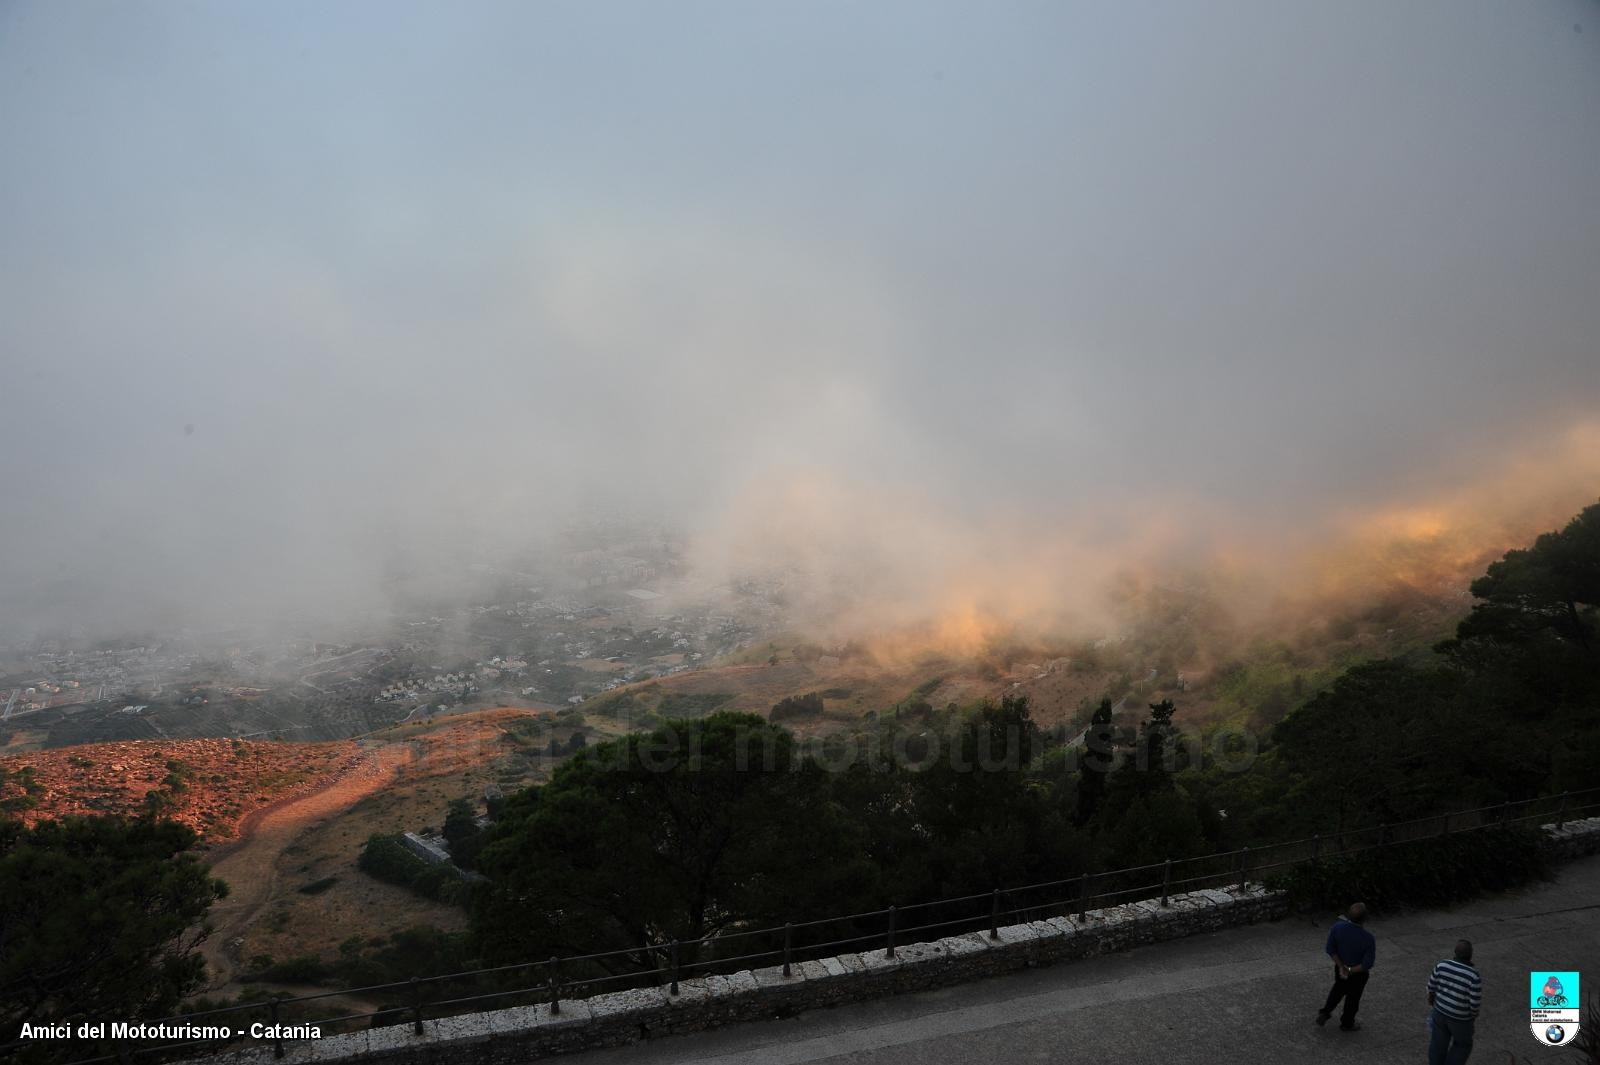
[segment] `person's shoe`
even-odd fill
[[[1319,1010],[1316,1015],[1315,1022],[1319,1026],[1324,1026],[1331,1017],[1330,1013]]]
[[[1361,1029],[1361,1024],[1359,1021],[1355,1021],[1347,1025],[1341,1024],[1340,1029],[1342,1031],[1355,1031]]]

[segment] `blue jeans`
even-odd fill
[[[1473,1044],[1474,1020],[1448,1017],[1435,1008],[1432,1013],[1432,1036],[1429,1048],[1428,1065],[1462,1065],[1469,1057]]]

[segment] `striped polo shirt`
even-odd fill
[[[1448,1017],[1465,1020],[1475,1018],[1481,1006],[1481,977],[1476,968],[1468,963],[1448,959],[1436,963],[1429,980],[1428,991],[1434,998],[1435,1008]]]

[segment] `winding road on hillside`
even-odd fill
[[[239,960],[230,947],[270,901],[276,883],[278,858],[307,827],[345,810],[390,783],[415,754],[407,744],[385,744],[364,750],[355,764],[339,772],[321,788],[302,796],[252,812],[241,825],[239,840],[218,849],[211,863],[211,874],[229,883],[230,895],[213,906],[209,914],[214,930],[201,949],[207,963],[208,993],[215,993],[233,981]]]
[[[1114,1062],[1124,1065],[1307,1065],[1319,1062],[1414,1065],[1428,1057],[1426,982],[1433,963],[1449,955],[1458,937],[1474,941],[1485,1001],[1471,1061],[1503,1065],[1514,1052],[1514,1065],[1576,1065],[1576,1051],[1545,1048],[1530,1033],[1527,1008],[1531,969],[1577,970],[1583,973],[1586,998],[1600,979],[1600,862],[1598,855],[1559,867],[1557,881],[1443,910],[1420,911],[1371,921],[1378,942],[1377,962],[1360,1011],[1361,1030],[1349,1033],[1311,1023],[1331,980],[1323,947],[1328,921],[1294,918],[1146,946],[1113,955],[936,990],[810,1012],[790,1020],[762,1022],[553,1059],[573,1065],[869,1065],[1008,1065],[1019,1062]],[[1585,1012],[1584,1025],[1600,1022]]]

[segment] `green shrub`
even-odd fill
[[[453,865],[432,865],[406,849],[398,835],[374,834],[364,846],[357,865],[360,869],[373,877],[411,890],[424,897],[450,904],[462,904],[468,892],[459,872]]]
[[[452,903],[461,901],[463,884],[458,873],[451,866],[437,865],[429,865],[413,879],[409,887],[416,893],[437,901]]]
[[[825,707],[824,700],[820,694],[814,692],[803,695],[788,696],[773,706],[769,715],[769,720],[774,723],[795,720],[805,720],[819,718],[823,715]]]
[[[736,697],[734,693],[720,692],[703,693],[669,692],[662,697],[656,711],[662,718],[698,718],[712,713]]]
[[[1360,899],[1375,909],[1448,905],[1486,892],[1506,890],[1548,876],[1549,864],[1538,829],[1510,827],[1479,830],[1446,837],[1394,845],[1381,850],[1319,859],[1267,878],[1267,886],[1288,892],[1292,908],[1340,910]]]
[[[399,835],[376,834],[371,836],[363,847],[358,863],[360,870],[377,879],[404,887],[411,887],[418,875],[427,870],[428,864],[405,847]]]
[[[269,965],[264,968],[241,975],[240,982],[303,983],[317,984],[324,981],[330,976],[330,968],[319,958],[312,955],[302,955]]]

